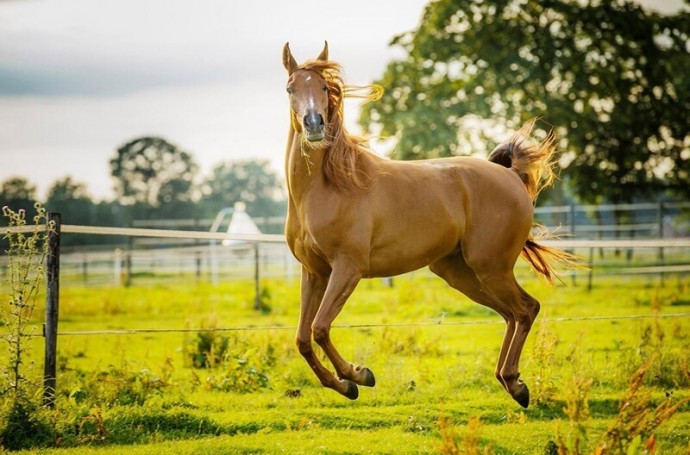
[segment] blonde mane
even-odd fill
[[[323,77],[328,86],[328,119],[325,140],[327,147],[322,169],[325,179],[337,189],[346,191],[366,188],[368,176],[357,165],[359,155],[370,151],[367,138],[350,134],[344,126],[344,98],[363,98],[366,102],[380,99],[383,93],[382,87],[378,85],[362,86],[347,86],[342,75],[342,68],[338,63],[322,60],[310,60],[298,68],[316,72]]]

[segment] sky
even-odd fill
[[[269,159],[275,172],[282,176],[289,117],[285,89],[286,74],[281,63],[282,47],[287,40],[298,62],[315,57],[328,39],[331,58],[343,64],[347,80],[353,84],[367,84],[381,76],[388,61],[401,53],[388,45],[394,35],[417,28],[426,0],[350,0],[337,2],[257,0],[248,1],[214,0],[183,1],[163,0],[0,0],[0,182],[15,176],[25,177],[38,188],[38,199],[44,199],[50,184],[69,175],[86,186],[95,200],[113,199],[109,162],[118,146],[143,135],[158,135],[191,153],[200,165],[202,175],[208,175],[212,167],[226,160]],[[681,0],[643,0],[656,9],[668,12],[679,7]],[[357,105],[346,105],[346,117],[351,130],[356,130]]]
[[[394,51],[387,46],[393,35],[417,27],[425,2],[421,0],[332,2],[256,0],[239,2],[220,0],[183,1],[129,0],[107,1],[79,0],[0,0],[0,182],[12,176],[24,176],[37,186],[40,199],[55,180],[69,175],[86,184],[92,197],[98,200],[113,198],[109,162],[118,146],[141,135],[159,135],[194,155],[205,175],[215,165],[227,160],[267,159],[281,176],[289,118],[285,89],[286,74],[281,62],[282,48],[287,40],[298,61],[316,57],[328,39],[332,59],[342,62],[349,83],[365,84],[380,76]],[[350,114],[348,121],[352,124],[356,117]]]

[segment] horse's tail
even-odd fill
[[[554,176],[553,168],[555,163],[554,154],[555,135],[551,131],[542,142],[534,144],[528,143],[532,131],[537,119],[533,119],[528,122],[507,141],[497,146],[488,157],[490,161],[511,169],[520,177],[530,197],[535,202],[540,191],[552,183]],[[569,268],[578,267],[578,262],[576,256],[556,248],[548,247],[536,241],[541,239],[554,238],[553,234],[544,229],[539,234],[535,235],[530,234],[521,251],[521,255],[532,267],[535,271],[542,275],[550,282],[555,274],[554,262],[560,263]]]
[[[536,122],[536,118],[529,121],[507,141],[497,146],[489,155],[488,160],[511,169],[516,172],[524,184],[530,197],[535,201],[540,191],[551,184],[554,178],[553,168],[555,163],[554,156],[555,135],[551,131],[541,143],[529,144],[530,134]]]
[[[531,266],[536,272],[544,276],[549,283],[553,283],[553,277],[556,276],[559,280],[554,263],[558,263],[563,267],[571,269],[582,269],[586,268],[579,260],[577,256],[571,253],[555,248],[538,243],[537,240],[547,238],[554,238],[553,234],[547,231],[545,231],[536,236],[530,235],[522,248],[521,255]]]

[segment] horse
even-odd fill
[[[568,259],[566,252],[540,244],[532,233],[534,204],[539,191],[553,179],[554,134],[537,144],[528,140],[535,120],[531,120],[507,141],[493,149],[487,160],[473,157],[458,157],[413,161],[398,161],[381,158],[369,150],[366,139],[349,133],[344,126],[344,98],[360,92],[345,84],[340,64],[329,60],[327,41],[317,58],[298,65],[287,42],[283,49],[282,62],[288,74],[287,90],[290,108],[290,124],[286,150],[285,171],[289,196],[285,233],[290,250],[301,264],[300,313],[296,337],[296,347],[322,384],[353,400],[358,398],[360,386],[374,387],[376,380],[371,369],[350,363],[339,354],[330,336],[331,326],[361,279],[396,276],[428,266],[432,272],[473,301],[495,310],[507,324],[495,371],[496,379],[518,404],[526,408],[529,403],[529,388],[520,378],[519,361],[523,346],[541,305],[517,283],[513,270],[518,257],[524,257],[534,270],[551,281],[555,261]],[[325,367],[314,352],[312,340],[319,345],[335,369],[335,374]],[[379,99],[382,90],[373,84],[365,98]]]

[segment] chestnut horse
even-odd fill
[[[493,309],[505,319],[507,326],[495,373],[504,388],[521,406],[528,407],[529,389],[520,379],[518,364],[525,340],[539,311],[540,303],[517,284],[513,271],[518,256],[522,255],[536,271],[550,279],[553,270],[549,260],[566,258],[565,253],[538,244],[531,235],[534,201],[539,191],[551,178],[552,135],[540,144],[526,145],[533,121],[492,152],[488,160],[463,157],[405,162],[383,159],[368,151],[365,140],[347,133],[343,120],[343,98],[353,91],[344,84],[339,65],[329,60],[327,43],[318,57],[301,65],[296,62],[287,43],[283,50],[283,64],[289,75],[287,87],[292,112],[287,146],[286,173],[289,198],[286,234],[289,247],[302,266],[300,318],[296,338],[297,347],[322,384],[351,399],[358,398],[358,385],[375,386],[375,377],[368,368],[351,364],[338,353],[330,337],[331,325],[362,278],[395,276],[427,266],[450,285],[474,301]],[[323,365],[312,348],[312,338],[322,349],[334,367],[337,376]],[[376,98],[381,92],[375,88],[369,98]]]

